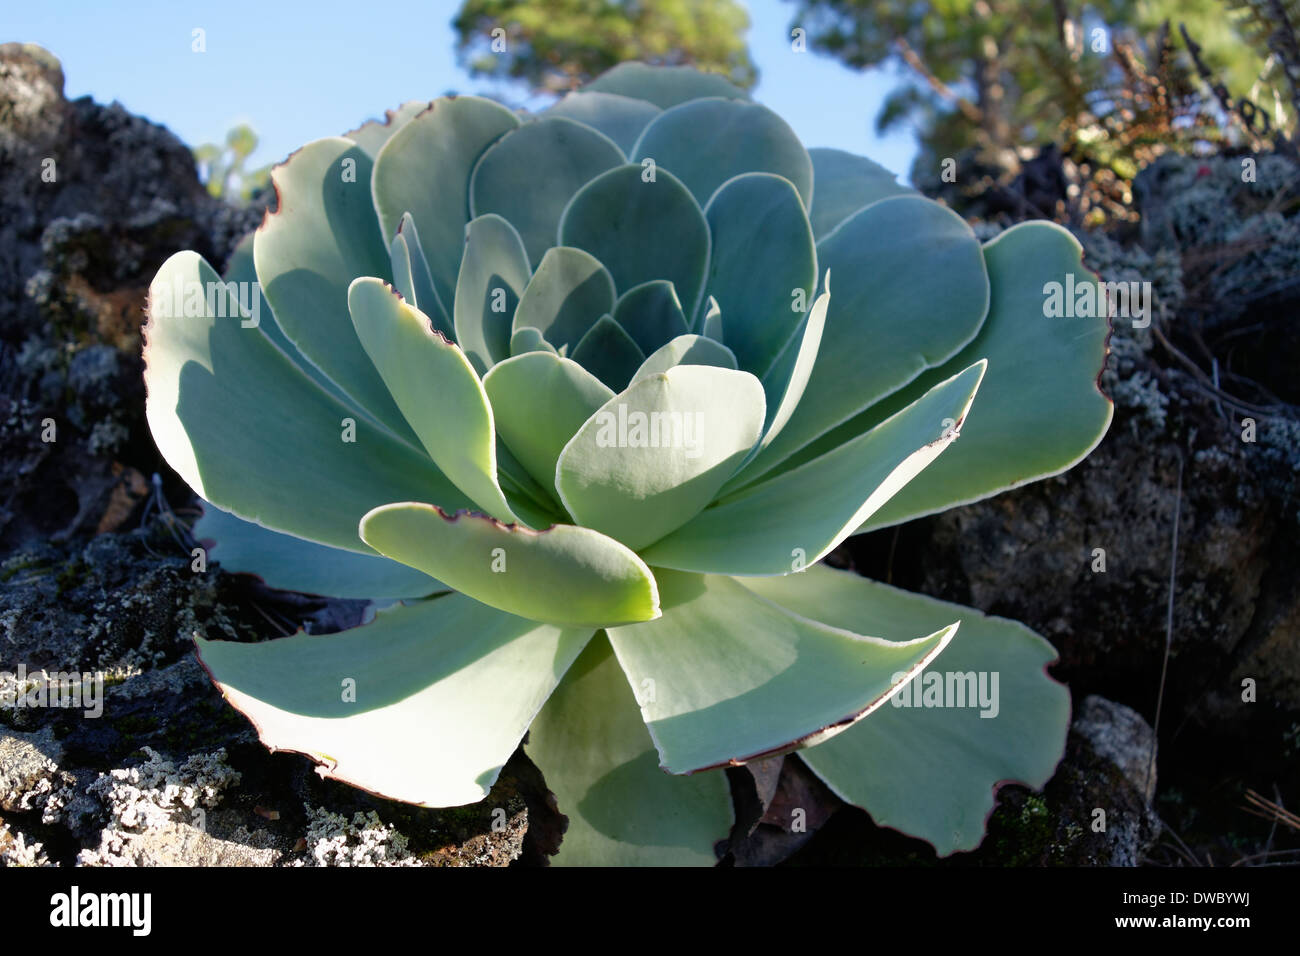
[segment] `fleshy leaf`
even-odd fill
[[[302,753],[323,765],[320,773],[386,797],[424,806],[455,806],[483,799],[549,694],[591,636],[591,630],[566,630],[501,613],[456,593],[380,612],[371,624],[322,636],[302,634],[255,644],[196,639],[201,660],[229,702],[251,719],[264,745]]]
[[[737,368],[736,358],[730,349],[718,342],[702,336],[687,334],[674,338],[650,355],[632,378],[632,383],[679,365],[702,365],[733,369]]]
[[[749,172],[766,172],[782,176],[793,184],[805,206],[810,205],[813,189],[813,165],[796,134],[779,115],[759,104],[733,99],[708,98],[694,100],[666,110],[646,127],[633,150],[636,162],[650,159],[679,178],[703,207],[718,188],[732,177]]]
[[[249,302],[256,311],[257,328],[269,339],[292,361],[294,365],[332,396],[359,414],[373,417],[366,412],[335,383],[303,355],[278,326],[271,308],[260,288],[254,262],[254,251],[256,232],[250,232],[240,242],[229,258],[223,280],[227,283],[247,283],[247,288],[253,290],[258,298],[255,306]]]
[[[390,269],[387,245],[377,229],[368,187],[373,162],[359,146],[345,138],[331,138],[309,143],[271,173],[279,200],[278,211],[267,216],[257,232],[254,254],[257,275],[280,329],[302,355],[317,367],[364,412],[405,439],[411,435],[377,373],[360,348],[347,311],[347,288],[353,278],[364,275],[388,277]]]
[[[819,436],[907,384],[927,368],[943,364],[976,336],[988,307],[989,284],[978,242],[968,224],[949,209],[920,197],[902,196],[879,201],[856,213],[817,244],[818,266],[836,274],[835,294],[828,311],[821,345],[806,389],[784,429],[748,468],[751,476],[763,474]]]
[[[702,321],[700,325],[702,333],[707,337],[721,343],[724,339],[722,315],[720,307],[714,298],[709,296],[702,311]]]
[[[206,504],[203,515],[192,528],[193,537],[200,542],[212,542],[207,551],[209,560],[219,562],[225,572],[257,575],[268,587],[338,598],[382,600],[421,598],[448,588],[424,573],[381,556],[342,550],[270,530]]]
[[[431,103],[425,100],[417,100],[404,103],[395,110],[386,110],[384,120],[368,120],[356,129],[343,135],[358,144],[366,153],[373,160],[392,135],[409,121],[429,108]]]
[[[823,294],[816,299],[806,321],[763,379],[765,393],[768,397],[768,420],[759,450],[768,446],[780,433],[798,405],[812,372],[820,346],[830,302],[829,277],[828,272]]]
[[[691,522],[643,552],[650,564],[686,571],[740,575],[787,574],[813,564],[856,531],[860,524],[938,457],[956,439],[986,367],[982,361],[937,386],[874,429],[808,463],[724,499]]]
[[[264,526],[335,547],[369,553],[357,535],[357,521],[378,503],[429,495],[452,508],[465,507],[470,501],[432,465],[424,452],[371,425],[318,386],[257,330],[243,327],[235,299],[222,302],[224,317],[213,317],[202,300],[205,292],[214,297],[228,294],[209,265],[193,252],[180,252],[165,261],[151,285],[145,352],[146,412],[152,435],[164,457],[196,493],[216,506]]]
[[[373,207],[378,216],[386,242],[394,238],[404,213],[414,218],[440,302],[446,305],[454,302],[469,207],[468,185],[475,163],[490,144],[521,122],[510,110],[490,100],[474,96],[442,97],[392,135],[375,160],[372,183]]]
[[[817,279],[817,255],[812,234],[800,198],[789,181],[766,173],[750,173],[733,177],[714,194],[704,212],[713,237],[707,291],[722,308],[723,339],[734,353],[741,368],[763,378],[804,320],[804,312],[811,307]]]
[[[711,500],[759,437],[765,409],[761,384],[749,373],[710,366],[682,365],[642,379],[606,403],[577,432],[561,454],[557,468],[556,486],[570,514],[581,524],[604,532],[635,549],[643,548],[695,517]]]
[[[1069,469],[1094,449],[1109,428],[1114,406],[1096,385],[1106,360],[1109,323],[1105,318],[1047,318],[1044,313],[1044,282],[1065,284],[1071,274],[1076,291],[1092,285],[1098,302],[1104,297],[1095,277],[1081,265],[1081,245],[1064,228],[1043,221],[1014,226],[983,247],[993,289],[989,316],[976,339],[944,366],[928,373],[885,406],[900,401],[973,356],[987,357],[990,370],[976,411],[957,448],[868,520],[862,531],[882,527],[980,499]]]
[[[521,297],[513,321],[513,328],[530,327],[538,329],[555,348],[567,347],[571,351],[601,315],[612,312],[616,301],[614,281],[603,265],[595,257],[580,249],[560,245],[547,250]]]
[[[695,315],[709,260],[709,230],[700,207],[679,180],[663,169],[644,170],[638,165],[622,165],[592,180],[573,197],[558,226],[560,244],[586,249],[606,266],[620,292],[655,278],[671,280],[688,315]]]
[[[659,571],[664,617],[650,626],[638,625],[610,628],[608,637],[632,687],[653,689],[641,696],[641,712],[666,770],[677,774],[737,764],[820,743],[877,709],[947,645],[958,626],[952,623],[907,643],[893,643],[798,616],[750,592],[730,578]]]
[[[535,352],[514,357],[493,367],[484,378],[484,386],[494,411],[497,429],[503,441],[537,482],[554,490],[557,460],[564,447],[578,430],[615,393],[577,363],[550,353]]]
[[[494,363],[510,357],[509,345],[515,309],[530,277],[529,261],[520,237],[507,220],[494,213],[471,220],[465,230],[465,247],[454,302],[454,323],[457,341],[478,374],[482,376]]]
[[[589,371],[613,391],[622,390],[645,359],[644,354],[626,330],[608,315],[603,315],[586,333],[571,353],[573,359]]]
[[[379,279],[363,278],[354,281],[349,291],[349,304],[357,335],[411,427],[435,463],[458,488],[488,514],[503,521],[517,521],[498,484],[495,431],[492,410],[482,384],[463,351],[431,328],[427,315],[409,306]]]
[[[616,541],[588,528],[557,524],[544,532],[504,525],[489,518],[465,512],[450,517],[434,506],[404,501],[373,509],[361,522],[361,537],[380,553],[421,570],[482,603],[522,617],[568,627],[647,621],[659,616],[658,592],[654,577],[638,556]]]
[[[687,334],[688,324],[675,290],[668,280],[653,280],[627,290],[620,296],[612,314],[614,319],[625,329],[645,355],[651,354],[673,338]]]
[[[522,481],[516,481],[504,464],[509,451],[503,442],[498,441],[497,450],[502,489],[512,509],[520,518],[522,523],[531,528],[547,528],[555,524],[567,521],[567,517],[562,514],[562,509],[554,500],[555,496],[540,488],[527,472],[521,469],[520,474]]]
[[[645,100],[617,94],[593,91],[578,91],[569,93],[545,112],[543,116],[559,116],[580,122],[604,134],[617,144],[625,156],[630,154],[635,142],[646,125],[662,112],[660,108]]]
[[[581,187],[601,173],[626,162],[621,150],[604,134],[571,120],[557,117],[537,119],[507,133],[484,153],[473,171],[470,187],[471,214],[476,217],[491,213],[500,214],[518,230],[531,260],[538,261],[555,244],[559,219],[570,199]]]
[[[700,774],[685,778],[669,776],[660,769],[654,745],[642,721],[636,699],[603,634],[598,632],[571,667],[532,724],[524,750],[541,770],[568,822],[558,854],[551,859],[554,865],[655,866],[715,865],[714,843],[726,837],[734,820],[727,778],[722,772]]]
[[[1069,691],[1044,672],[1057,655],[1046,641],[1019,623],[904,591],[845,572],[817,566],[795,576],[743,579],[744,587],[799,614],[808,615],[835,627],[867,627],[891,641],[958,619],[961,627],[940,661],[942,669],[928,669],[887,706],[829,742],[799,755],[843,799],[866,809],[877,823],[932,842],[940,856],[978,846],[999,785],[1013,780],[1038,789],[1048,781],[1062,755],[1070,714]],[[930,674],[954,691],[953,706],[932,706],[949,702]],[[980,686],[986,690],[984,705],[975,701]]]
[[[665,110],[685,101],[703,97],[727,97],[745,99],[747,94],[720,75],[701,72],[691,67],[681,66],[651,66],[638,62],[623,62],[605,72],[585,86],[582,90],[622,95],[647,101]]]
[[[894,174],[868,158],[844,151],[830,148],[814,148],[808,150],[813,166],[814,184],[814,198],[809,216],[814,234],[819,240],[854,213],[878,200],[901,194],[914,194],[914,190],[896,182]]]
[[[435,330],[454,342],[454,331],[450,317],[443,303],[439,300],[414,221],[408,214],[402,217],[397,234],[394,238],[390,248],[390,256],[393,261],[394,283],[408,303],[418,308],[429,317]]]
[[[394,239],[390,246],[390,259],[393,278],[393,287],[404,300],[413,306],[418,307],[417,295],[414,288],[414,279],[411,267],[411,253],[404,237],[399,233]]]
[[[513,331],[510,342],[510,352],[512,357],[535,351],[541,351],[556,354],[556,349],[547,341],[538,329],[530,327],[520,327]]]

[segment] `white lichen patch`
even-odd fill
[[[56,771],[51,763],[52,774],[43,778],[24,794],[20,803],[20,809],[41,809],[41,822],[47,825],[62,821],[64,808],[76,797],[72,788],[75,778],[70,774]]]
[[[1123,407],[1132,409],[1137,413],[1128,423],[1137,435],[1139,420],[1158,432],[1163,431],[1166,423],[1169,398],[1146,370],[1139,370],[1126,379],[1115,378],[1110,384],[1110,396]]]
[[[41,843],[36,841],[27,844],[26,837],[21,833],[14,834],[7,823],[0,825],[0,865],[11,867],[37,867],[58,866],[50,861]]]
[[[47,824],[58,822],[62,817],[62,811],[75,796],[71,786],[75,781],[73,775],[59,769],[58,761],[62,760],[62,748],[47,728],[39,733],[25,734],[15,731],[0,731],[0,809],[17,812],[41,811],[41,822]]]
[[[383,823],[376,812],[355,813],[350,823],[343,814],[306,805],[309,818],[305,839],[309,858],[295,861],[294,866],[417,866],[420,862],[408,852],[408,840],[392,826]]]
[[[88,441],[88,446],[92,455],[112,455],[128,441],[130,436],[129,430],[123,425],[115,421],[107,420],[96,423],[92,428]]]
[[[110,829],[141,830],[161,826],[175,819],[189,820],[197,808],[209,809],[218,805],[223,792],[239,782],[240,774],[227,766],[225,749],[193,755],[178,767],[146,745],[147,761],[138,767],[115,769],[98,777],[87,789],[87,793],[99,798],[110,815]]]
[[[24,675],[21,681],[16,674],[6,670],[0,670],[0,710],[7,711],[12,719],[12,715],[19,707],[28,694],[41,688],[40,678],[44,676],[44,671],[36,671]],[[14,642],[13,631],[20,626],[21,615],[15,610],[0,616],[0,631],[8,642]]]

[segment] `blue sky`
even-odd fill
[[[450,22],[459,0],[294,0],[228,0],[200,3],[171,0],[65,0],[57,2],[8,3],[0,41],[38,42],[62,59],[69,98],[89,95],[104,103],[115,99],[131,110],[169,127],[189,145],[223,140],[227,129],[239,122],[250,122],[262,140],[252,164],[274,163],[309,140],[340,133],[407,100],[431,98],[449,91],[490,93],[492,85],[470,77],[456,65]],[[882,100],[895,80],[892,74],[851,72],[825,56],[791,51],[789,24],[795,5],[777,0],[749,0],[751,52],[763,76],[753,95],[788,120],[807,146],[832,146],[871,156],[904,178],[917,148],[909,131],[877,138],[872,125]],[[206,53],[192,52],[193,29],[205,30]],[[519,87],[496,87],[519,100]]]

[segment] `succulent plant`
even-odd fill
[[[842,798],[946,854],[978,845],[1000,781],[1043,785],[1061,756],[1070,707],[1067,690],[1044,673],[1055,651],[1026,627],[818,564],[848,536],[927,515],[1066,470],[1096,446],[1112,412],[1096,385],[1108,331],[1105,320],[1046,318],[1046,283],[1094,284],[1069,233],[1044,221],[1015,226],[983,246],[959,216],[903,187],[872,161],[833,149],[805,149],[785,122],[716,75],[625,63],[534,117],[470,95],[407,106],[346,136],[311,142],[273,172],[279,207],[236,253],[223,279],[192,251],[169,258],[152,284],[145,353],[150,428],[168,463],[211,505],[195,531],[223,566],[289,590],[374,600],[385,607],[355,630],[247,643],[198,639],[199,656],[228,700],[252,720],[267,746],[309,754],[324,774],[400,801],[444,807],[482,800],[522,739],[569,821],[557,862],[708,863],[734,820],[724,767],[793,751]],[[996,705],[971,706],[991,675]]]

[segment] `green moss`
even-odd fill
[[[84,561],[78,558],[67,562],[59,571],[56,577],[56,595],[60,597],[80,584],[90,570]]]
[[[43,569],[49,568],[49,562],[33,555],[25,554],[18,554],[5,561],[0,567],[0,583],[7,582],[16,575],[24,571]]]
[[[156,722],[145,716],[139,715],[129,715],[120,717],[113,722],[113,727],[122,737],[125,741],[129,742],[139,735],[149,735],[156,727]]]
[[[1018,813],[1006,813],[1002,820],[1004,832],[997,836],[995,846],[997,859],[1000,864],[1010,866],[1022,866],[1039,865],[1054,836],[1051,814],[1046,802],[1040,794],[1028,795]]]

